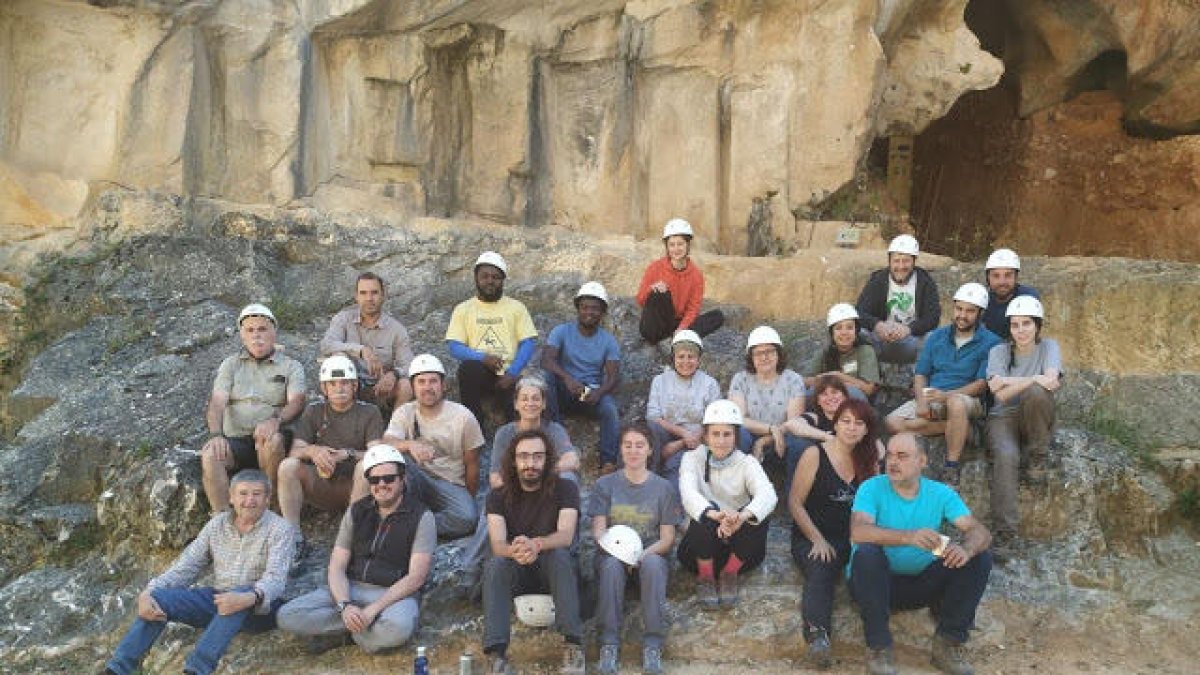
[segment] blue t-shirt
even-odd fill
[[[973,381],[985,379],[989,350],[1001,341],[996,335],[983,326],[977,327],[971,339],[959,349],[954,342],[954,326],[950,324],[930,332],[927,336],[915,366],[915,372],[927,378],[929,386],[945,392],[965,386]]]
[[[558,360],[564,369],[584,386],[598,387],[604,382],[603,369],[606,361],[620,361],[620,350],[618,342],[613,335],[600,326],[591,337],[582,335],[576,322],[559,324],[550,333],[547,343],[559,350]]]
[[[1031,296],[1040,300],[1040,295],[1034,288],[1017,283],[1013,296],[1003,303],[997,300],[994,295],[989,292],[989,301],[988,306],[982,315],[981,323],[1003,340],[1007,340],[1010,336],[1010,327],[1009,320],[1006,314],[1008,305],[1015,298],[1021,296]]]
[[[970,514],[970,510],[955,491],[945,484],[922,477],[917,495],[911,499],[905,499],[895,492],[888,475],[879,475],[867,480],[858,488],[851,511],[870,515],[878,527],[900,530],[911,530],[925,528],[938,530],[945,521],[953,521]],[[917,575],[936,559],[932,553],[922,548],[910,546],[890,546],[884,548],[892,573],[902,575]],[[857,547],[852,548],[851,560]]]

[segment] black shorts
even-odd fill
[[[230,475],[247,468],[262,469],[258,461],[255,443],[253,436],[245,436],[243,437],[226,437],[234,463],[233,467],[229,470]],[[279,431],[283,437],[283,446],[284,456],[288,455],[294,436],[292,428],[284,428]]]

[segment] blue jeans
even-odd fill
[[[786,505],[793,477],[800,458],[806,448],[813,444],[811,440],[791,435],[785,432],[785,452],[782,460],[784,473],[782,501]],[[752,446],[757,437],[750,432],[746,427],[742,425],[739,429],[738,438],[738,448],[746,454],[750,454]],[[764,452],[763,465],[768,466],[779,463],[780,459],[773,447]]]
[[[194,588],[172,588],[155,590],[151,594],[167,617],[167,621],[147,621],[138,616],[117,647],[112,659],[106,664],[107,668],[121,675],[128,675],[138,669],[142,658],[155,642],[170,621],[182,623],[204,630],[184,664],[185,671],[202,675],[207,675],[215,671],[222,656],[235,635],[241,631],[261,632],[275,627],[275,612],[279,603],[274,606],[270,614],[257,615],[252,608],[228,615],[220,615],[214,601],[217,591],[209,587]],[[249,587],[235,590],[248,591]]]
[[[924,343],[924,336],[919,337],[911,335],[901,340],[890,342],[883,341],[872,331],[867,331],[865,329],[859,332],[865,335],[875,350],[879,361],[900,364],[906,364],[915,363]]]
[[[478,514],[478,509],[474,498],[464,486],[452,483],[429,473],[412,462],[405,466],[409,493],[416,496],[433,513],[438,537],[444,539],[456,539],[470,535],[474,531]]]
[[[549,414],[552,420],[561,423],[563,414],[580,413],[600,420],[599,440],[600,444],[599,451],[601,464],[620,464],[620,458],[618,448],[619,443],[620,419],[618,406],[613,396],[606,394],[594,405],[581,402],[568,390],[564,382],[551,372],[544,371],[549,390],[547,405]]]

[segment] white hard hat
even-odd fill
[[[481,265],[489,265],[495,267],[500,270],[505,277],[507,276],[507,266],[505,261],[501,255],[493,251],[484,251],[477,259],[473,269],[477,269]]]
[[[369,471],[376,466],[386,463],[393,462],[398,464],[402,470],[405,468],[406,461],[401,453],[390,445],[381,443],[377,443],[370,446],[367,450],[362,461],[362,471],[365,478]]]
[[[1015,297],[1008,305],[1006,311],[1006,317],[1021,316],[1026,316],[1040,318],[1044,318],[1044,313],[1043,306],[1038,298],[1028,295],[1024,295]]]
[[[919,245],[917,239],[911,235],[907,234],[901,234],[892,239],[888,248],[888,253],[898,253],[910,255],[915,257],[919,255]]]
[[[712,402],[706,407],[703,418],[702,424],[706,425],[713,424],[726,424],[739,426],[743,424],[743,419],[742,412],[734,402],[726,399],[720,399]]]
[[[664,240],[672,236],[678,235],[687,237],[689,239],[693,238],[694,234],[692,226],[687,220],[680,218],[672,218],[665,224],[662,236]]]
[[[1003,268],[1016,270],[1020,270],[1021,265],[1019,256],[1011,249],[1001,248],[990,254],[985,264],[985,271],[997,268]]]
[[[635,530],[625,525],[614,525],[607,530],[597,543],[603,550],[627,565],[637,565],[643,552],[643,542]]]
[[[988,292],[983,285],[975,282],[969,282],[962,285],[953,296],[953,300],[966,302],[977,306],[981,309],[986,309],[988,305]]]
[[[245,306],[239,314],[237,324],[240,327],[244,319],[250,317],[255,316],[267,318],[273,325],[277,325],[276,317],[266,305],[258,303],[252,303]]]
[[[539,628],[548,627],[554,624],[555,616],[555,609],[552,595],[546,594],[527,594],[514,597],[514,603],[518,619],[527,626]]]
[[[319,382],[326,382],[338,380],[357,380],[357,370],[352,360],[346,356],[340,354],[336,354],[326,359],[321,365],[319,371]]]
[[[693,344],[702,351],[703,347],[702,339],[696,332],[689,329],[684,329],[676,333],[671,340],[672,351],[674,346],[680,343],[689,343]]]
[[[575,296],[576,305],[581,298],[588,297],[594,298],[600,300],[607,306],[609,302],[607,291],[600,282],[590,281],[583,284],[579,289]]]
[[[409,364],[408,375],[411,378],[423,373],[435,372],[445,376],[446,372],[442,362],[432,354],[424,353],[415,356]]]
[[[848,303],[837,303],[828,310],[827,317],[827,327],[831,327],[838,323],[849,319],[858,320],[860,317],[854,306]]]
[[[782,340],[779,334],[774,328],[765,325],[757,327],[751,331],[748,337],[746,350],[747,354],[753,347],[766,344],[782,346]]]

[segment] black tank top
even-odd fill
[[[850,511],[858,485],[856,481],[848,483],[839,476],[829,459],[823,445],[816,445],[819,455],[819,464],[810,490],[804,505],[814,524],[827,540],[848,540],[850,527]]]

